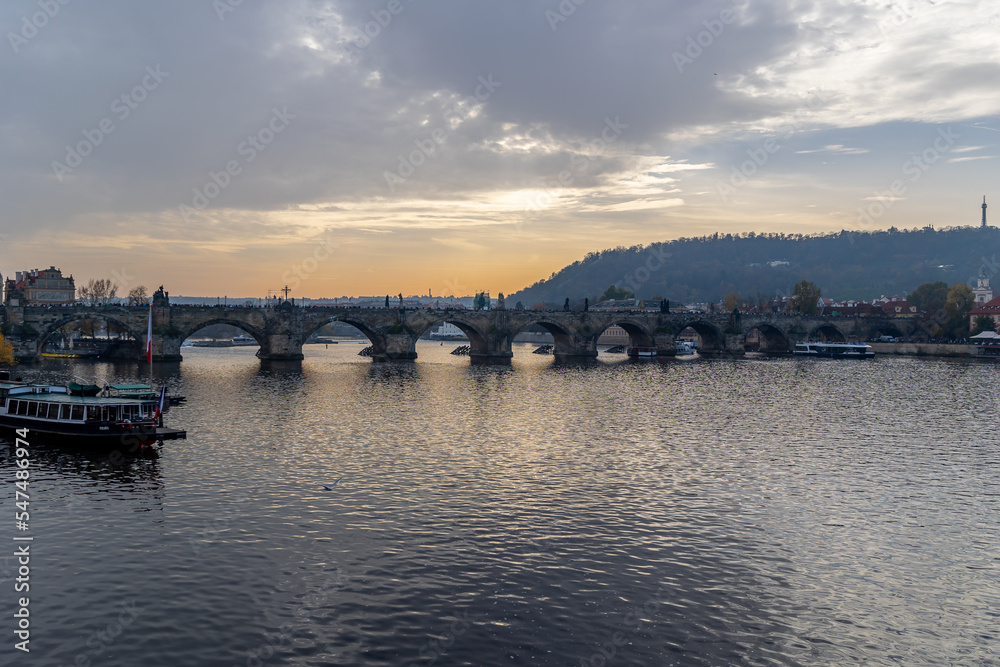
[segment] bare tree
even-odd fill
[[[109,279],[91,279],[87,284],[79,288],[80,299],[92,305],[97,305],[101,303],[105,303],[116,298],[118,286]]]
[[[146,289],[142,284],[129,290],[128,299],[129,305],[141,305],[145,303],[149,297]]]

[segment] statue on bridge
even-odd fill
[[[498,296],[497,302],[494,309],[501,310],[505,310],[505,300],[504,295],[501,291]]]
[[[164,307],[169,306],[169,293],[165,291],[163,285],[160,285],[158,289],[154,293],[152,299],[153,306],[158,307]]]
[[[728,326],[726,330],[727,333],[740,333],[742,330],[741,315],[736,305],[734,307],[729,317]]]

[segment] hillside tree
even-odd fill
[[[960,338],[967,337],[969,333],[969,314],[975,303],[975,296],[970,286],[964,283],[957,283],[950,288],[945,305],[945,311],[948,317],[947,333],[954,338]]]
[[[996,332],[997,326],[995,319],[991,316],[987,315],[981,315],[976,317],[974,324],[974,327],[971,333],[974,335],[988,331]]]
[[[911,293],[907,297],[907,301],[921,311],[932,315],[938,311],[943,309],[947,300],[949,291],[949,286],[943,281],[928,283],[924,283],[920,285]]]
[[[597,302],[601,302],[611,300],[622,300],[633,299],[636,297],[635,293],[624,288],[618,287],[612,283],[599,298]]]
[[[803,280],[796,284],[793,290],[792,296],[794,312],[805,315],[815,315],[818,311],[818,302],[821,296],[821,292],[820,288],[810,281]]]

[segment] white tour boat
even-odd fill
[[[839,343],[805,342],[795,344],[794,354],[806,356],[837,358],[873,358],[875,354],[871,346],[864,343],[851,343],[847,342]]]

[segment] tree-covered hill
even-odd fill
[[[871,299],[882,295],[907,294],[924,282],[944,281],[949,284],[974,281],[984,268],[989,276],[997,272],[1000,252],[1000,228],[963,227],[940,230],[928,229],[842,232],[822,235],[772,234],[715,235],[698,238],[684,238],[648,246],[618,247],[591,254],[508,298],[510,303],[521,301],[526,308],[541,302],[561,307],[566,297],[575,302],[587,296],[592,304],[611,284],[633,291],[640,298],[664,297],[676,303],[719,301],[732,291],[749,300],[790,294],[797,281],[809,280],[821,288],[823,296],[839,299]]]

